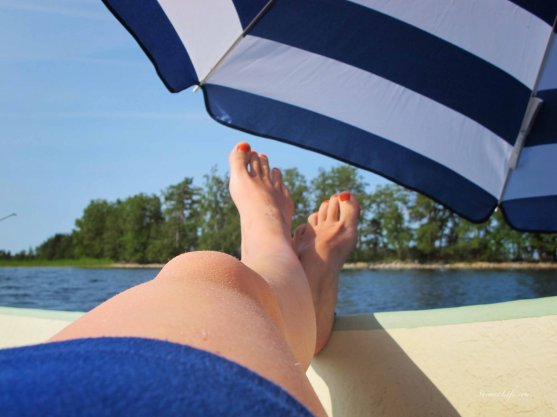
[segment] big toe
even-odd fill
[[[315,241],[316,234],[314,228],[310,224],[306,223],[299,226],[295,229],[293,236],[293,245],[294,249],[298,256],[301,256],[308,248],[313,246]]]
[[[340,220],[349,226],[356,227],[359,221],[360,210],[360,206],[358,201],[355,195],[349,192],[345,191],[339,195],[340,205]]]
[[[294,232],[293,237],[295,241],[300,240],[304,235],[306,231],[306,224],[302,224],[296,228]]]
[[[234,147],[229,156],[229,162],[231,169],[231,173],[235,174],[248,173],[248,166],[251,156],[251,148],[249,144],[245,142],[240,142]]]

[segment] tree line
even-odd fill
[[[294,167],[283,171],[284,180],[290,189],[296,212],[293,222],[294,227],[306,221],[306,216],[317,209],[321,201],[342,190],[350,190],[358,196],[361,207],[361,218],[358,244],[350,261],[380,262],[397,260],[425,262],[510,261],[557,261],[557,234],[534,234],[517,232],[508,227],[500,212],[496,212],[489,220],[481,224],[470,223],[427,197],[393,184],[378,186],[372,192],[356,169],[345,164],[327,169],[320,169],[315,177],[309,180]],[[135,263],[164,262],[181,253],[193,250],[213,250],[222,251],[238,257],[240,253],[240,225],[237,212],[228,192],[229,174],[221,174],[214,168],[205,177],[201,186],[195,184],[193,178],[188,178],[163,190],[159,195],[138,194],[122,200],[110,201],[100,199],[92,200],[75,223],[75,228],[70,234],[55,234],[33,250],[15,254],[0,250],[0,259],[42,259],[47,260],[92,258]]]

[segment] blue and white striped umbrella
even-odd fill
[[[377,173],[433,198],[471,221],[485,221],[499,204],[511,225],[520,230],[557,231],[557,44],[554,40],[557,0],[152,0],[103,0],[115,16],[125,25],[151,59],[167,88],[174,93],[195,85],[202,86],[208,112],[218,123],[313,150]]]

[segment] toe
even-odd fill
[[[286,185],[281,183],[281,187],[280,187],[283,194],[287,199],[291,199],[291,197],[289,189]]]
[[[250,171],[250,175],[254,177],[262,177],[262,170],[260,158],[256,152],[252,151],[250,155],[249,161]]]
[[[310,216],[309,215],[307,220],[310,225],[316,226],[318,223],[318,214],[317,212],[313,212]]]
[[[294,239],[296,240],[301,239],[301,238],[304,234],[306,230],[306,224],[302,224],[295,229],[294,235]]]
[[[236,145],[232,151],[229,156],[229,163],[231,168],[231,172],[235,174],[246,173],[248,172],[248,165],[250,160],[251,154],[251,149],[249,144],[245,142],[241,142]]]
[[[340,203],[340,220],[350,225],[355,226],[358,224],[360,211],[360,207],[357,199],[354,195],[346,191],[341,193],[339,197]]]
[[[273,183],[274,184],[280,186],[282,183],[282,174],[281,170],[277,168],[273,168],[272,170],[272,174],[271,179]]]
[[[261,153],[258,155],[259,157],[262,173],[263,178],[268,179],[270,182],[271,178],[271,174],[270,170],[268,157],[264,154]]]
[[[281,190],[287,202],[287,206],[290,213],[290,218],[294,213],[295,209],[294,206],[289,189],[286,185],[282,184],[281,185]]]
[[[329,200],[324,200],[321,204],[319,209],[318,212],[318,222],[324,222],[327,218],[327,214],[329,202]]]
[[[335,194],[330,198],[327,211],[327,219],[330,221],[338,221],[339,219],[339,200],[338,196]]]

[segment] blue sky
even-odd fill
[[[0,123],[0,218],[16,211],[17,216],[0,222],[0,249],[16,251],[36,246],[55,233],[70,232],[85,206],[94,198],[113,200],[142,192],[156,193],[186,177],[194,177],[200,185],[203,177],[215,164],[222,173],[227,169],[226,158],[229,150],[237,141],[248,140],[255,149],[269,155],[272,164],[282,167],[298,167],[307,177],[313,177],[320,166],[327,168],[339,163],[335,160],[287,145],[228,129],[211,120],[205,111],[202,94],[189,90],[176,95],[168,93],[148,60],[132,38],[98,0],[0,0]],[[362,171],[370,187],[386,181],[372,174]]]

